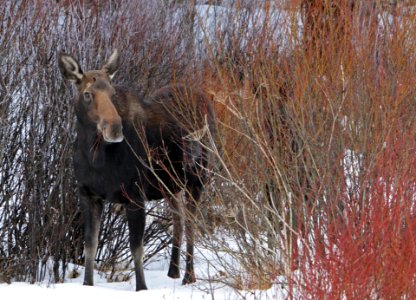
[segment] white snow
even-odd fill
[[[145,273],[148,290],[135,292],[135,288],[134,275],[129,281],[123,282],[108,282],[103,274],[96,271],[94,276],[95,286],[82,286],[84,267],[70,265],[67,273],[70,273],[75,267],[80,276],[74,279],[66,278],[64,283],[53,284],[45,280],[45,282],[33,284],[18,282],[10,284],[4,283],[0,284],[0,292],[2,299],[40,299],[44,300],[53,299],[66,299],[70,297],[73,299],[95,299],[100,300],[113,299],[121,299],[125,300],[132,299],[170,300],[211,299],[231,300],[236,299],[270,299],[277,300],[286,298],[285,292],[279,284],[275,285],[267,291],[241,291],[237,290],[218,282],[214,283],[209,280],[200,279],[194,284],[182,286],[181,279],[172,279],[167,277],[168,263],[168,259],[153,262],[148,264]],[[196,274],[205,277],[209,272],[209,266],[214,262],[206,260],[206,256],[199,253],[196,254],[195,260]],[[181,271],[183,273],[183,267]]]

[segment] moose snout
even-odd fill
[[[122,129],[122,124],[121,120],[118,120],[114,122],[105,122],[107,121],[102,122],[101,126],[101,130],[103,137],[103,138],[106,142],[113,143],[117,143],[122,142],[124,138]]]

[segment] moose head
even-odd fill
[[[83,72],[77,60],[73,57],[64,53],[59,53],[59,67],[64,77],[73,83],[77,87],[78,93],[76,108],[79,121],[96,129],[97,135],[101,135],[104,141],[108,143],[118,143],[123,141],[122,119],[112,101],[115,91],[111,81],[115,74],[118,68],[118,52],[116,49],[101,70],[92,70],[87,72]]]

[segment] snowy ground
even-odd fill
[[[284,292],[280,286],[276,285],[266,291],[237,291],[223,284],[217,283],[211,283],[206,280],[200,280],[194,284],[186,286],[181,286],[181,279],[172,279],[167,277],[168,261],[164,260],[150,263],[145,271],[146,281],[148,288],[146,291],[135,292],[134,276],[130,281],[124,282],[107,282],[103,275],[96,272],[94,278],[95,282],[95,286],[91,287],[82,285],[83,275],[83,268],[78,266],[77,270],[81,275],[74,279],[66,278],[65,283],[59,284],[52,284],[47,282],[32,285],[25,283],[0,284],[0,294],[2,299],[40,299],[44,300],[51,299],[66,299],[70,297],[74,299],[95,299],[100,300],[113,299],[139,299],[162,300],[218,299],[223,300],[230,299],[274,299],[272,300],[284,299]],[[201,258],[196,257],[196,271],[197,275],[205,276],[209,270],[207,261]],[[71,266],[69,272],[75,267]]]

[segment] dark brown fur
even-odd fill
[[[113,86],[110,79],[116,70],[117,55],[116,51],[102,70],[83,72],[75,59],[65,54],[60,54],[59,65],[64,76],[76,84],[79,94],[75,101],[75,109],[77,117],[77,138],[74,155],[74,165],[85,223],[85,245],[86,267],[84,284],[93,285],[93,268],[98,240],[99,223],[103,205],[101,201],[106,200],[124,204],[128,223],[131,249],[135,264],[136,290],[146,289],[142,263],[143,249],[143,237],[145,226],[145,200],[167,199],[173,214],[174,233],[171,262],[168,275],[174,278],[179,278],[179,267],[180,247],[182,239],[182,220],[183,212],[175,196],[184,189],[187,200],[186,205],[185,232],[187,241],[186,266],[183,284],[195,282],[195,276],[193,266],[193,249],[194,239],[192,218],[205,183],[208,155],[198,140],[206,135],[213,125],[213,113],[209,102],[203,94],[185,86],[170,86],[162,88],[151,97],[144,99],[131,88]]]

